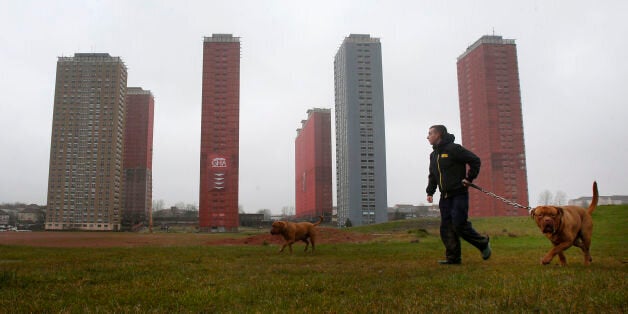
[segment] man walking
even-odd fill
[[[441,216],[440,237],[446,249],[446,260],[439,261],[440,264],[461,264],[461,248],[460,237],[481,251],[482,257],[486,261],[491,255],[491,249],[489,243],[489,238],[481,235],[474,229],[468,219],[469,198],[468,193],[468,184],[474,180],[479,173],[481,163],[480,158],[460,145],[454,143],[455,135],[447,133],[447,128],[443,125],[435,125],[430,127],[427,139],[434,149],[430,156],[430,161],[427,191],[427,201],[432,204],[437,185],[440,192],[439,206]]]

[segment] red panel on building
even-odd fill
[[[313,109],[308,111],[308,119],[302,122],[302,128],[298,130],[298,134],[295,143],[295,181],[296,217],[304,219],[311,219],[322,215],[326,221],[330,221],[332,213],[332,172],[331,149],[331,115],[329,109]]]
[[[240,43],[238,38],[228,34],[215,34],[211,37],[205,37],[203,48],[201,140],[200,173],[199,208],[199,227],[202,232],[234,232],[238,230],[239,221],[238,214],[239,127]]]
[[[125,175],[124,194],[124,207],[122,221],[123,226],[132,226],[147,221],[152,204],[152,168],[153,134],[154,98],[150,91],[135,87],[128,87],[126,101],[126,118],[124,136],[124,171]]]
[[[520,90],[516,46],[513,39],[504,39],[500,36],[483,36],[458,58],[457,64],[462,144],[480,157],[482,161],[481,173],[474,183],[497,194],[523,205],[528,205],[528,189]],[[527,215],[527,210],[515,208],[475,190],[470,190],[470,214],[477,216]]]

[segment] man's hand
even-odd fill
[[[433,203],[433,196],[429,195],[427,197],[427,202],[429,203]]]
[[[471,182],[466,179],[464,179],[463,178],[462,183],[465,187],[468,187],[469,186]]]

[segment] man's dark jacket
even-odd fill
[[[481,164],[480,158],[470,151],[458,144],[454,144],[455,135],[447,133],[442,136],[441,142],[433,146],[433,151],[430,155],[430,161],[428,181],[428,185],[426,190],[427,195],[431,196],[435,193],[437,185],[441,193],[441,197],[447,198],[456,195],[463,194],[468,192],[468,188],[462,184],[462,180],[466,179],[471,182],[478,176]],[[469,165],[469,170],[467,171],[466,165]]]

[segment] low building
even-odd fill
[[[154,211],[152,215],[153,219],[153,225],[156,226],[162,225],[161,226],[169,225],[167,226],[188,226],[197,225],[199,220],[198,219],[199,211],[192,209],[184,209],[173,206],[169,209],[165,209]]]
[[[37,208],[33,207],[28,207],[17,213],[17,222],[21,224],[34,224],[43,223],[45,215],[43,210],[38,207]]]
[[[6,212],[2,210],[0,210],[0,227],[5,227],[9,225],[10,216],[9,213]]]
[[[599,196],[598,205],[621,205],[628,204],[628,195],[614,195],[612,196]],[[570,205],[584,207],[588,207],[591,202],[592,197],[580,197],[580,198],[569,200],[568,203]]]
[[[422,205],[400,204],[395,205],[395,206],[388,208],[388,220],[397,220],[410,219],[422,217],[439,217],[439,210],[437,205]]]
[[[259,227],[263,227],[265,224],[264,218],[264,214],[252,214],[240,213],[239,216],[240,226],[245,227],[252,227],[254,228]]]
[[[12,208],[2,207],[4,208],[0,208],[0,211],[4,212],[5,214],[9,216],[8,221],[8,225],[15,225],[16,223],[17,217],[17,213],[22,210],[18,210],[17,208]]]

